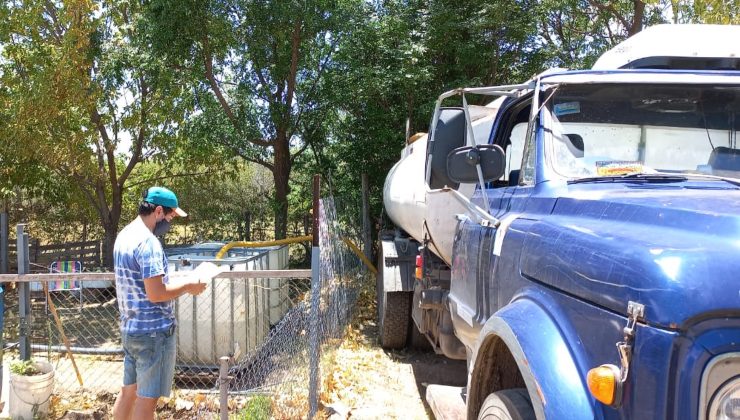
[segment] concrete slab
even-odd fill
[[[465,420],[466,416],[466,411],[465,402],[463,396],[464,387],[460,387],[437,385],[428,385],[426,392],[426,400],[430,407],[434,415],[436,420]]]

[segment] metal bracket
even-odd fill
[[[634,335],[634,327],[637,321],[644,318],[645,305],[636,302],[629,301],[627,310],[628,316],[628,324],[623,330],[625,335],[625,339]]]
[[[636,302],[629,301],[627,310],[628,316],[627,324],[623,329],[624,336],[623,341],[617,343],[617,347],[621,362],[620,375],[621,382],[625,383],[629,373],[629,369],[632,355],[632,349],[635,333],[635,326],[639,319],[644,319],[645,307],[644,305]]]
[[[403,264],[401,263],[415,263],[415,256],[413,257],[386,257],[384,260],[385,266],[388,267],[399,266]]]

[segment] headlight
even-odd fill
[[[702,381],[699,405],[699,420],[740,420],[740,352],[722,354],[715,357],[709,361],[702,375]]]
[[[736,376],[718,390],[711,399],[708,412],[710,420],[740,420],[740,376]]]

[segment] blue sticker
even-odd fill
[[[556,116],[566,115],[571,114],[580,113],[580,102],[568,102],[566,103],[561,103],[555,104],[554,108],[554,112]]]

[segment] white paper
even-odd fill
[[[228,267],[217,266],[216,264],[209,262],[203,262],[198,264],[195,269],[188,271],[178,271],[170,274],[171,279],[178,283],[208,282],[224,271],[228,271]]]

